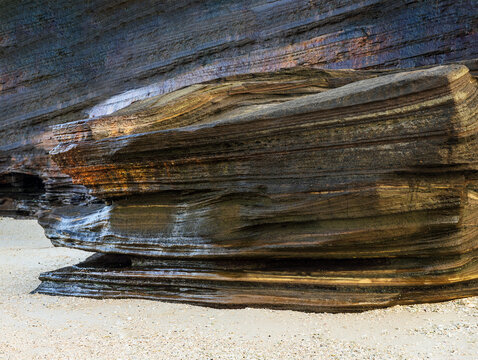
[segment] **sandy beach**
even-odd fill
[[[478,297],[437,304],[403,306],[352,314],[317,314],[261,309],[219,310],[188,305],[139,300],[96,300],[83,298],[55,297],[29,293],[39,284],[38,275],[42,272],[73,264],[87,257],[89,253],[63,248],[54,248],[44,236],[41,228],[34,220],[15,220],[0,218],[0,359],[241,359],[478,359]]]

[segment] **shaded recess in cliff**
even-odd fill
[[[45,188],[42,179],[35,175],[19,173],[10,173],[0,175],[0,216],[11,216],[12,214],[17,217],[35,217],[36,213],[40,208],[42,202],[41,199],[45,192]]]

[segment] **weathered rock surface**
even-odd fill
[[[401,303],[445,300],[477,294],[476,167],[477,74],[478,6],[475,1],[257,1],[251,2],[184,1],[148,3],[128,1],[50,2],[2,2],[0,15],[0,215],[38,217],[52,243],[101,253],[81,264],[42,275],[41,293],[105,297],[140,297],[223,306],[264,306],[320,311],[359,310]]]
[[[331,75],[347,80],[350,73],[297,70],[256,77],[242,77],[189,87],[170,94],[138,102],[112,115],[58,126],[53,131],[59,143],[51,153],[56,164],[76,182],[89,187],[93,196],[107,200],[105,204],[57,207],[41,220],[54,244],[113,254],[95,257],[87,263],[42,275],[41,293],[152,298],[203,303],[215,306],[262,306],[331,311],[362,309],[399,303],[440,300],[474,294],[478,290],[476,174],[477,159],[476,122],[478,111],[478,84],[464,65],[452,65],[373,77],[326,91],[320,85]]]
[[[87,1],[5,0],[0,3],[0,174],[28,174],[43,182],[49,201],[83,201],[84,189],[72,187],[68,179],[62,176],[47,156],[51,145],[44,133],[47,126],[112,112],[134,100],[170,92],[189,85],[232,75],[267,72],[299,66],[317,67],[333,69],[405,68],[478,58],[478,3],[474,0],[429,0],[423,1],[357,0],[311,1],[307,0],[203,1],[178,0],[172,1],[91,0]],[[35,215],[38,210],[12,200],[1,205],[4,214]]]

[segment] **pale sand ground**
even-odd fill
[[[99,300],[65,297],[55,297],[28,294],[38,285],[37,275],[41,272],[73,264],[89,255],[84,252],[52,247],[35,221],[0,219],[0,359],[249,359],[478,359],[478,297],[439,304],[397,307],[355,314],[311,314],[289,311],[275,311],[258,309],[220,310],[187,305],[138,300]]]

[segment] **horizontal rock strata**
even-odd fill
[[[59,206],[44,214],[40,220],[54,244],[104,253],[82,264],[41,275],[40,293],[106,297],[136,297],[188,302],[219,306],[264,306],[315,311],[350,311],[405,303],[446,300],[478,293],[477,232],[477,143],[478,85],[464,65],[451,65],[398,73],[352,73],[300,69],[257,76],[239,76],[193,86],[138,102],[110,115],[56,126],[52,131],[58,144],[50,154],[55,162],[74,182],[88,187],[94,197],[105,200],[95,205]]]
[[[429,0],[423,1],[357,0],[276,0],[192,1],[188,0],[162,1],[103,0],[71,1],[23,0],[20,7],[18,1],[6,0],[0,3],[0,194],[8,193],[0,205],[2,214],[17,216],[36,216],[44,209],[58,203],[78,203],[87,200],[87,190],[72,184],[56,167],[47,154],[52,146],[47,130],[49,126],[77,120],[89,115],[99,116],[113,112],[133,101],[170,92],[193,84],[234,75],[269,72],[299,66],[335,69],[407,68],[473,59],[478,57],[478,3],[474,0]],[[46,203],[35,204],[36,196],[18,200],[8,194],[14,181],[6,182],[12,176],[17,178],[24,175],[43,185]]]
[[[321,311],[358,310],[401,303],[443,300],[475,294],[476,108],[476,77],[478,73],[478,2],[471,0],[363,0],[145,1],[122,0],[56,1],[36,0],[0,2],[0,216],[38,218],[52,243],[99,253],[80,265],[42,275],[41,293],[105,297],[142,297],[223,306],[263,306]]]

